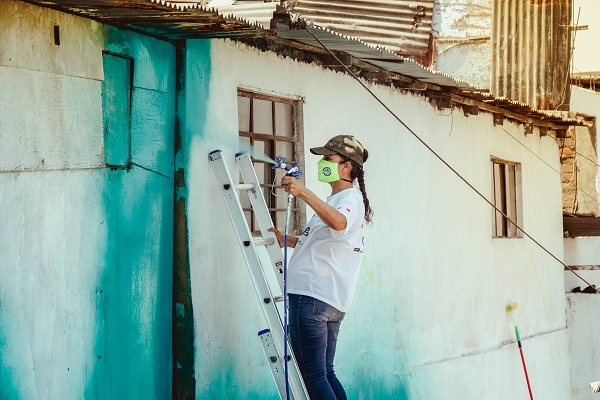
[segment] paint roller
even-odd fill
[[[523,367],[526,380],[530,398],[530,400],[533,400],[533,397],[530,383],[528,375],[521,342],[520,335],[517,324],[512,315],[512,312],[518,308],[518,303],[514,302],[506,305],[505,309],[507,313],[508,313],[515,324],[514,326],[515,332],[516,337],[519,349]]]

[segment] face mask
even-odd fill
[[[318,180],[325,183],[334,182],[340,180],[338,168],[338,163],[332,162],[324,159],[320,159],[317,164],[318,168]]]

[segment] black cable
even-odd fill
[[[596,292],[600,294],[600,288],[596,288],[578,274],[569,266],[547,249],[520,226],[513,221],[503,212],[499,209],[479,191],[465,178],[458,172],[422,139],[403,121],[348,68],[328,47],[324,45],[322,41],[306,27],[306,31],[346,70],[368,93],[422,144],[426,148],[461,180],[486,202],[511,223],[540,248],[580,279],[591,287],[595,288]]]
[[[544,160],[516,138],[507,131],[507,130],[503,128],[501,129],[528,151],[545,164],[553,171],[560,175],[562,178],[566,179],[566,177],[559,171],[553,168],[549,163]],[[594,197],[585,191],[578,185],[576,183],[576,188],[580,190],[583,194],[587,196],[591,199],[594,199]],[[590,159],[580,154],[575,151],[575,153],[588,160],[592,162],[596,165],[600,167],[600,166]],[[599,204],[600,204],[600,201],[594,200]]]

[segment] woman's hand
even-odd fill
[[[273,227],[267,230],[274,233],[276,237],[280,247],[283,248],[284,244],[284,234],[279,230]]]
[[[287,193],[291,193],[290,194],[295,197],[299,197],[302,193],[303,194],[306,188],[295,178],[287,175],[282,178],[281,183]]]
[[[284,234],[279,230],[275,228],[271,228],[267,230],[274,233],[281,248],[283,248],[285,243],[285,241]],[[298,240],[298,237],[288,235],[287,245],[290,249],[295,247]]]

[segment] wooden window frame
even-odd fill
[[[242,89],[237,89],[238,102],[240,97],[250,98],[248,130],[241,130],[241,124],[238,125],[238,132],[241,146],[243,137],[249,141],[250,149],[254,148],[256,142],[264,143],[264,155],[271,159],[284,154],[276,154],[277,143],[289,143],[292,147],[292,157],[285,160],[299,162],[302,167],[304,163],[302,118],[302,99],[270,95]],[[276,171],[272,169],[269,161],[264,160],[259,157],[255,158],[251,152],[253,163],[256,169],[263,168],[266,178],[257,174],[274,226],[282,230],[284,229],[287,194],[274,182]],[[271,125],[272,133],[266,133],[254,132],[254,100],[262,100],[271,102]],[[278,103],[291,106],[292,114],[291,127],[292,131],[290,136],[279,135],[277,131],[278,124],[276,107]],[[298,235],[306,221],[305,207],[303,207],[300,200],[294,198],[292,205],[292,214],[290,219],[289,232]],[[246,215],[250,229],[253,234],[258,234],[259,230],[252,207],[242,207]],[[281,178],[283,173],[279,172],[276,177]],[[298,179],[304,183],[304,179],[301,175]],[[238,109],[238,118],[241,118],[239,107]]]
[[[495,209],[492,210],[492,236],[495,238],[523,238],[523,232],[518,228],[522,226],[522,179],[521,164],[516,162],[500,159],[495,157],[491,157],[492,181],[492,203],[508,217],[507,218]]]

